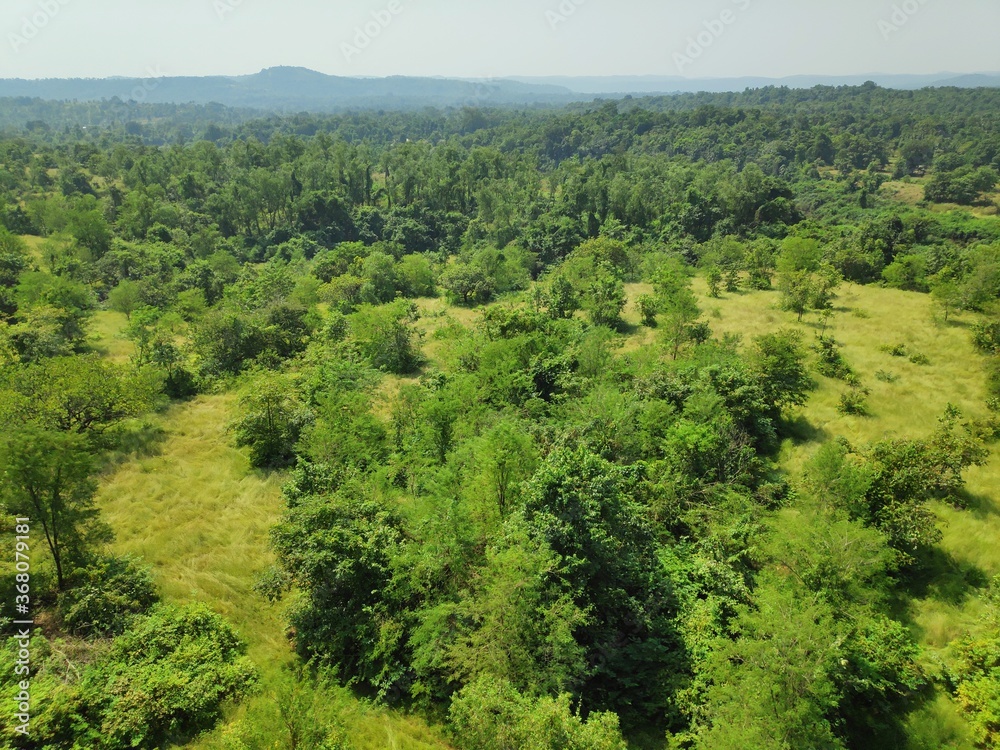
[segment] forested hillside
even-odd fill
[[[991,748],[1000,744],[1000,463],[994,445],[1000,430],[1000,91],[946,89],[903,92],[865,86],[632,99],[548,109],[465,109],[262,117],[217,107],[9,102],[0,149],[0,467],[9,538],[31,518],[32,734],[16,733],[18,639],[0,651],[0,744],[12,748],[317,748],[608,749]],[[25,583],[12,567],[2,577],[4,617]]]

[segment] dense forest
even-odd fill
[[[478,750],[672,748],[735,749],[1000,747],[1000,570],[965,564],[943,549],[944,517],[984,524],[999,511],[993,446],[1000,429],[1000,89],[895,91],[868,86],[625,99],[555,107],[267,116],[215,107],[5,100],[0,107],[0,487],[10,539],[31,518],[31,735],[17,733],[19,639],[0,650],[0,744],[12,748],[385,748],[354,729],[357,716],[420,724],[424,747]],[[110,510],[123,477],[148,475],[178,409],[224,405],[220,440],[245,459],[245,481],[282,486],[267,555],[237,564],[253,607],[275,607],[284,621],[272,652],[244,637],[237,613],[172,588],[157,566],[115,546],[130,517],[149,517],[148,536],[169,492]],[[944,363],[875,329],[876,370],[841,339],[873,314],[848,300],[896,297],[886,316],[912,335],[956,342],[955,364],[979,385],[909,385]],[[932,594],[950,605],[947,637],[935,642],[913,611]],[[818,392],[834,394],[832,410],[855,432],[832,433],[808,411]],[[891,387],[909,400],[903,430],[863,430],[892,407]],[[10,567],[2,581],[5,623],[12,602],[29,580]],[[177,545],[224,522],[210,516],[174,532]],[[213,500],[194,473],[178,484],[195,505]],[[908,319],[899,306],[914,300],[934,315]],[[720,312],[739,302],[746,318],[728,326]],[[261,517],[235,517],[234,538]]]

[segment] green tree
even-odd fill
[[[719,267],[712,265],[706,272],[706,281],[708,285],[709,295],[714,298],[720,298],[721,287],[723,280],[723,273]]]
[[[550,280],[544,298],[549,315],[554,318],[559,319],[572,317],[573,313],[580,308],[578,296],[571,282],[563,274],[556,274]]]
[[[122,280],[108,295],[108,303],[111,309],[117,312],[125,314],[127,319],[131,319],[132,314],[143,305],[140,285],[135,282],[127,280]]]
[[[495,281],[490,278],[482,267],[467,262],[457,261],[448,266],[442,275],[440,281],[441,285],[445,288],[460,305],[473,305],[484,304],[491,300],[496,290]]]
[[[702,333],[701,329],[696,325],[701,313],[697,300],[690,287],[685,286],[677,289],[668,297],[661,297],[659,301],[660,313],[659,323],[662,337],[670,349],[672,359],[676,360],[685,345],[698,340]]]
[[[417,333],[412,326],[418,316],[415,304],[402,300],[393,303],[378,307],[363,305],[349,319],[350,337],[374,368],[398,374],[405,374],[413,371],[422,359],[416,343]]]
[[[835,621],[830,605],[809,599],[799,600],[786,588],[772,584],[758,590],[756,610],[742,610],[735,626],[740,637],[719,644],[707,665],[711,681],[704,710],[705,722],[698,730],[696,747],[708,750],[795,750],[802,748],[836,750],[846,747],[836,735],[829,717],[839,704],[840,694],[834,678],[841,660],[844,634]]]
[[[584,299],[584,305],[589,313],[591,321],[594,325],[616,328],[621,324],[621,313],[625,306],[627,300],[624,285],[615,275],[606,269],[597,272],[596,278],[587,289]]]
[[[83,356],[54,358],[20,368],[0,372],[0,417],[15,422],[33,422],[46,428],[88,435],[100,434],[121,421],[142,414],[151,407],[159,387],[155,374],[107,362],[96,356]]]
[[[667,674],[679,666],[676,637],[669,618],[674,606],[671,588],[656,558],[654,535],[643,506],[636,499],[643,468],[615,466],[584,449],[573,450],[561,449],[551,453],[526,487],[524,516],[531,536],[544,542],[555,554],[569,563],[560,574],[561,582],[579,610],[592,615],[574,634],[593,669],[581,692],[590,696],[593,707],[626,709],[638,716],[663,710],[667,696]]]
[[[0,319],[10,320],[17,310],[17,302],[14,291],[18,285],[21,273],[28,268],[28,255],[26,246],[20,238],[0,226]]]
[[[295,461],[295,446],[305,425],[309,422],[311,415],[299,401],[293,387],[287,378],[273,374],[262,374],[250,379],[244,389],[239,401],[240,416],[230,425],[230,429],[235,435],[237,446],[250,448],[250,465],[260,468],[264,467],[277,468],[289,465]]]
[[[774,416],[779,416],[782,409],[792,406],[803,405],[814,385],[808,375],[806,367],[806,355],[801,342],[801,337],[796,331],[780,331],[775,333],[762,335],[755,339],[750,361],[764,391],[765,398]]]
[[[106,539],[107,527],[101,524],[94,500],[96,489],[94,461],[83,436],[26,426],[0,443],[0,470],[3,480],[1,493],[8,513],[16,516],[27,517],[42,527],[55,569],[58,591],[64,591],[75,566],[84,562],[96,542]]]

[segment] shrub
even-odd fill
[[[982,353],[993,354],[1000,353],[1000,321],[981,321],[973,326],[973,343]]]
[[[624,750],[627,746],[619,731],[618,718],[615,714],[594,712],[585,720],[571,710],[569,695],[534,699],[522,694],[505,681],[482,680],[464,688],[452,703],[451,718],[460,747],[470,750],[555,750],[565,748],[580,750]]]
[[[841,352],[841,345],[831,336],[819,335],[814,349],[819,355],[817,370],[823,376],[836,379],[844,379],[851,375],[853,371],[846,361]]]
[[[903,358],[908,356],[908,351],[906,345],[902,343],[895,344],[884,345],[879,347],[880,351],[890,355],[890,356]]]
[[[847,415],[864,416],[869,415],[868,404],[868,397],[870,393],[869,389],[858,384],[851,384],[848,390],[841,394],[838,410],[841,414]]]
[[[145,613],[159,600],[150,569],[141,567],[136,559],[128,556],[118,557],[109,556],[100,559],[77,574],[74,586],[59,598],[59,608],[64,625],[72,634],[88,636],[102,636],[117,635],[124,631],[133,616]]]

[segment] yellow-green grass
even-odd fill
[[[853,441],[869,441],[891,436],[924,436],[933,430],[950,402],[970,416],[984,417],[987,397],[983,361],[974,351],[968,327],[972,316],[954,314],[946,324],[937,313],[930,296],[890,289],[846,284],[839,288],[833,316],[827,322],[825,332],[843,345],[843,355],[870,391],[871,417],[844,416],[838,412],[839,397],[847,388],[842,382],[821,377],[804,413],[812,428],[823,431],[824,437],[841,435]],[[775,291],[724,295],[719,299],[709,298],[703,280],[694,281],[705,317],[716,334],[740,334],[748,345],[754,336],[784,328],[800,331],[807,346],[815,343],[817,334],[824,332],[824,324],[816,313],[806,315],[800,323],[793,314],[780,310],[780,294]],[[929,365],[916,365],[906,357],[894,357],[879,348],[903,344],[908,355],[921,354],[929,358]],[[899,378],[888,384],[874,377],[879,370]]]
[[[974,317],[960,314],[944,324],[930,296],[870,286],[845,285],[840,288],[835,310],[824,331],[841,343],[846,360],[870,390],[870,417],[844,416],[837,409],[844,383],[817,376],[817,386],[799,416],[799,440],[785,442],[780,459],[791,475],[797,475],[822,442],[840,435],[859,444],[888,437],[924,437],[933,431],[949,403],[956,405],[969,417],[985,417],[987,395],[982,357],[973,348],[969,327]],[[975,589],[1000,571],[1000,454],[995,449],[986,465],[968,470],[966,477],[972,507],[960,510],[944,503],[933,504],[943,535],[937,575],[907,601],[905,615],[928,654],[927,665],[933,672],[938,659],[948,660],[948,645],[981,628],[985,606]],[[808,345],[825,326],[815,312],[798,321],[795,315],[779,309],[779,292],[724,294],[720,299],[709,298],[703,278],[694,283],[706,318],[716,335],[740,334],[746,347],[757,335],[781,329],[799,330]],[[941,692],[907,720],[922,737],[933,737],[937,748],[969,748],[968,732],[956,706]],[[904,344],[909,352],[927,356],[930,364],[918,365],[880,350],[880,346]],[[874,378],[879,370],[898,376],[898,381],[889,384]],[[629,288],[630,296],[643,292],[640,287]]]
[[[224,748],[224,737],[238,722],[274,730],[273,747],[284,747],[279,734],[281,725],[274,708],[274,686],[283,681],[283,668],[294,662],[281,604],[270,604],[251,590],[256,575],[274,561],[267,534],[282,513],[280,488],[285,476],[252,471],[243,453],[235,449],[226,428],[236,402],[231,395],[212,395],[174,406],[159,418],[166,433],[158,455],[138,458],[114,471],[102,481],[98,500],[104,517],[115,531],[114,551],[139,555],[151,566],[164,599],[173,603],[203,602],[232,622],[249,645],[249,655],[261,671],[262,683],[259,693],[228,713],[227,724],[190,744],[192,748]],[[417,718],[367,707],[341,694],[343,721],[357,748],[397,747],[403,750],[446,747],[431,728]]]
[[[88,328],[88,338],[93,349],[109,360],[118,363],[127,362],[135,352],[134,344],[124,336],[124,331],[128,323],[126,316],[122,313],[109,310],[99,310],[93,315]]]
[[[43,260],[42,250],[42,246],[45,240],[41,237],[30,235],[21,235],[21,239],[25,242],[31,259],[37,264],[42,264]]]

